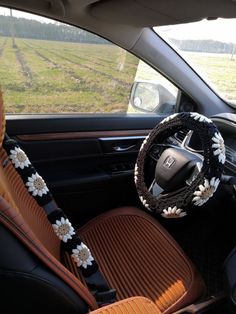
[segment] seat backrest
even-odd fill
[[[10,307],[12,307],[12,313],[29,313],[26,311],[37,313],[48,312],[51,308],[58,313],[83,313],[88,311],[88,306],[94,310],[97,306],[95,300],[86,287],[71,273],[64,267],[60,261],[60,241],[56,236],[43,210],[29,194],[21,178],[14,168],[2,146],[5,129],[5,120],[2,96],[0,93],[0,289],[1,299],[8,308],[7,313],[11,313]],[[41,293],[44,297],[44,301],[36,305],[35,302],[39,300]],[[15,291],[18,301],[14,300],[14,304],[10,301]],[[30,300],[21,297],[26,295],[30,296]],[[23,310],[19,312],[19,307]],[[18,256],[13,252],[17,252]],[[5,298],[1,298],[4,294]]]
[[[58,260],[60,260],[60,241],[54,232],[47,218],[45,213],[29,193],[28,193],[22,180],[17,172],[11,162],[7,162],[7,164],[3,169],[3,165],[8,158],[6,153],[2,147],[0,153],[0,195],[6,199],[10,204],[14,208],[20,213],[25,221],[30,227],[38,239],[53,256]]]

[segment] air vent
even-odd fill
[[[187,133],[190,131],[186,129],[184,130],[182,130],[176,133],[175,134],[174,136],[178,141],[183,142],[183,141],[187,135]]]

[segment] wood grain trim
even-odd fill
[[[17,135],[17,139],[21,141],[41,141],[62,140],[83,139],[93,139],[103,137],[115,137],[136,136],[143,136],[147,135],[150,131],[151,130],[143,129],[141,130],[130,130],[108,131],[102,131],[80,132],[73,132],[59,133],[35,134],[31,134]]]

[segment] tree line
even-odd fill
[[[0,15],[0,36],[4,36],[8,37],[12,36],[12,31],[14,32],[14,36],[18,38],[25,38],[46,40],[65,41],[71,42],[92,43],[101,44],[105,44],[109,43],[108,41],[91,33],[81,29],[71,26],[60,23],[43,23],[39,21],[31,20],[26,19]]]
[[[229,43],[212,40],[183,40],[171,39],[170,41],[180,50],[196,52],[217,53],[223,53],[230,54],[234,51],[235,47],[235,43]]]

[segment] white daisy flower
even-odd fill
[[[83,268],[87,269],[87,266],[91,266],[94,259],[92,256],[90,251],[88,247],[87,247],[82,241],[80,245],[77,245],[76,249],[74,249],[72,250],[73,254],[71,255],[74,261],[77,265],[78,267],[82,266]]]
[[[52,226],[55,232],[59,239],[66,243],[69,240],[67,239],[72,239],[72,235],[74,235],[75,234],[73,226],[71,224],[68,219],[66,219],[63,217],[62,216],[60,220],[56,220],[56,223],[54,224],[52,224]]]
[[[137,178],[138,174],[138,168],[137,164],[135,164],[134,173],[134,182],[137,183],[138,177]]]
[[[139,196],[140,200],[144,206],[145,207],[148,209],[149,209],[149,205],[146,200],[145,200],[143,196]]]
[[[39,196],[41,197],[49,191],[47,186],[45,182],[41,176],[37,173],[34,174],[33,173],[31,177],[28,177],[28,181],[26,184],[27,187],[28,185],[28,191],[32,193],[33,196]]]
[[[138,179],[138,168],[137,164],[135,164],[134,169],[134,182],[137,183]]]
[[[162,124],[166,122],[168,122],[173,119],[178,115],[178,113],[174,113],[176,114],[173,114],[167,117],[160,122]]]
[[[13,148],[15,149],[10,150],[10,154],[9,157],[11,160],[15,167],[15,168],[19,168],[24,169],[24,168],[29,166],[30,164],[30,162],[27,156],[23,150],[18,147]]]
[[[204,180],[204,185],[199,185],[198,190],[193,193],[194,197],[195,196],[192,200],[196,206],[201,206],[208,201],[210,197],[212,197],[214,193],[218,187],[220,180],[219,178],[213,177],[210,181],[207,179]]]
[[[211,120],[203,115],[200,114],[196,112],[191,112],[190,115],[193,119],[194,117],[194,120],[197,120],[201,122],[205,122],[212,123],[212,120]]]
[[[136,175],[138,175],[138,168],[137,164],[135,164],[134,173]]]
[[[216,157],[218,154],[219,163],[220,161],[223,165],[225,162],[226,157],[225,154],[225,148],[224,141],[221,135],[221,134],[216,132],[212,138],[212,140],[214,143],[212,144],[212,148],[215,149],[213,153]]]
[[[146,203],[147,203],[145,199],[144,200],[143,196],[139,196],[140,200],[144,206]]]
[[[181,209],[176,206],[172,207],[168,207],[166,210],[165,208],[161,214],[162,217],[167,218],[181,218],[187,215],[187,213]]]

